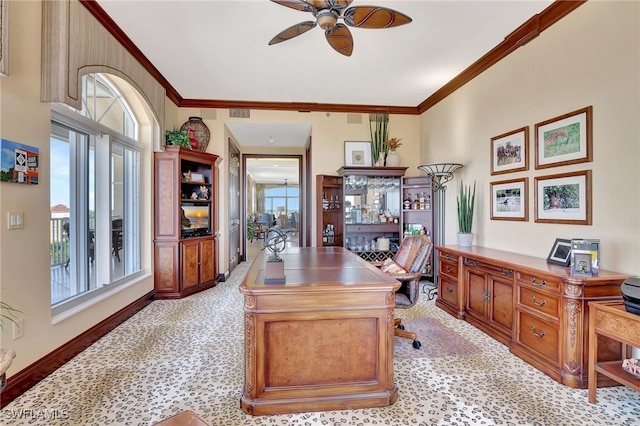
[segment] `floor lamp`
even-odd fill
[[[434,196],[434,230],[433,234],[435,246],[445,245],[445,199],[446,183],[452,179],[454,172],[463,166],[457,163],[432,163],[418,166],[418,168],[426,173],[432,180],[432,188]],[[434,283],[437,283],[437,255],[434,255],[433,270]]]

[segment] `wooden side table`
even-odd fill
[[[589,348],[588,379],[588,401],[596,404],[597,377],[599,373],[619,383],[640,392],[640,379],[622,369],[622,360],[598,361],[598,348],[600,335],[610,339],[622,345],[622,354],[626,354],[627,359],[631,356],[631,346],[640,347],[640,315],[627,312],[621,301],[591,301],[589,305]]]

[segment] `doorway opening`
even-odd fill
[[[303,220],[302,183],[302,155],[280,155],[244,154],[243,159],[245,173],[244,180],[245,232],[245,260],[252,260],[264,246],[264,242],[268,235],[268,230],[275,227],[286,233],[288,246],[301,246],[301,221]]]

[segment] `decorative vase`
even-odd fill
[[[400,166],[401,160],[400,156],[394,151],[390,151],[387,153],[386,162],[386,166],[389,167],[396,167]]]
[[[180,130],[187,130],[185,131],[193,130],[196,139],[198,143],[197,147],[192,149],[198,149],[201,151],[206,151],[210,137],[210,132],[207,126],[203,122],[201,117],[189,117],[189,120],[181,126]]]
[[[472,246],[474,235],[473,233],[465,233],[459,232],[457,235],[458,241],[458,245],[462,247],[468,247]]]

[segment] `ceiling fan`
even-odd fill
[[[412,19],[406,15],[388,8],[373,6],[359,6],[349,7],[353,0],[271,0],[271,1],[296,10],[312,13],[316,20],[301,22],[282,31],[273,38],[268,45],[272,45],[285,41],[305,33],[317,25],[324,30],[327,41],[334,50],[346,56],[350,56],[353,49],[353,39],[348,26],[360,28],[386,28],[398,26],[410,23]],[[339,19],[345,23],[338,23]]]

